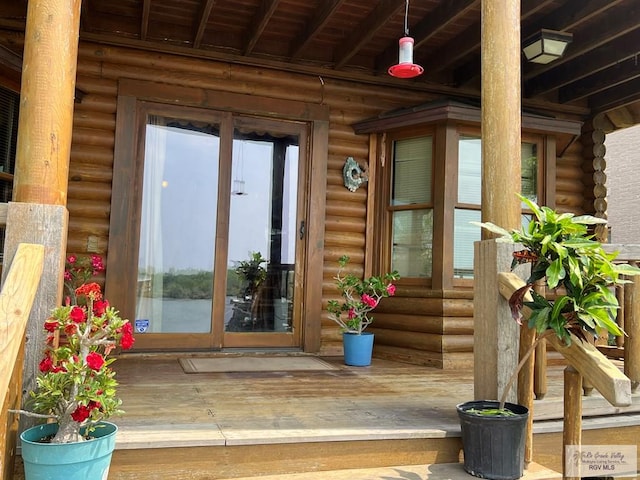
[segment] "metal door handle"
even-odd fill
[[[303,219],[300,224],[299,233],[299,238],[302,239],[304,238],[305,232],[305,222]]]

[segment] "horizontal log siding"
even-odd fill
[[[325,310],[328,300],[339,298],[333,279],[337,269],[337,259],[344,254],[349,255],[358,273],[363,273],[367,195],[367,184],[352,193],[343,186],[342,171],[346,158],[350,156],[363,165],[369,161],[369,136],[354,134],[351,124],[396,108],[419,104],[435,98],[425,93],[368,85],[320,77],[173,55],[152,53],[123,47],[113,47],[80,42],[76,86],[82,93],[82,100],[75,107],[68,196],[69,220],[68,252],[79,254],[95,251],[106,257],[107,253],[118,79],[124,78],[166,83],[181,87],[190,87],[328,105],[330,112],[325,228],[321,344],[320,354],[342,354],[341,335]],[[468,368],[472,362],[472,293],[458,291],[436,292],[414,287],[398,288],[397,297],[385,299],[375,313],[376,321],[372,330],[377,334],[375,356],[447,368]],[[585,203],[583,196],[573,183],[586,175],[581,168],[582,146],[576,141],[557,161],[558,189],[556,199],[558,209],[574,211]],[[0,31],[0,41],[19,43],[15,33]]]
[[[583,208],[585,201],[584,186],[576,182],[584,182],[585,178],[585,173],[583,169],[583,144],[578,140],[569,146],[562,156],[557,158],[556,163],[556,207],[558,211],[565,212],[571,212],[577,214],[584,214]]]

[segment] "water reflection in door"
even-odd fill
[[[296,250],[296,236],[300,229],[297,222],[298,177],[299,161],[299,139],[297,135],[277,135],[235,128],[234,133],[232,163],[232,177],[229,219],[227,290],[225,313],[225,332],[291,332],[293,328],[294,284],[294,273]]]

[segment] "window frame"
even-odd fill
[[[378,205],[383,213],[383,218],[378,227],[379,237],[385,239],[381,246],[379,264],[381,266],[380,271],[387,271],[391,268],[392,260],[393,224],[393,213],[399,211],[405,211],[430,209],[434,216],[434,228],[433,237],[436,238],[435,225],[435,205],[434,201],[436,196],[435,188],[436,162],[436,129],[432,125],[389,132],[384,140],[385,146],[383,147],[384,157],[389,161],[382,163],[380,171],[381,175],[380,187],[382,194],[378,197],[382,200]],[[421,137],[431,137],[432,141],[431,171],[431,202],[407,205],[391,205],[393,173],[394,149],[395,141]],[[434,266],[432,261],[432,277],[401,277],[399,285],[432,286]]]

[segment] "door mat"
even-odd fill
[[[185,373],[215,373],[238,372],[268,372],[291,371],[317,371],[336,370],[337,367],[316,357],[290,356],[283,356],[281,357],[226,357],[204,358],[180,358],[179,362]]]

